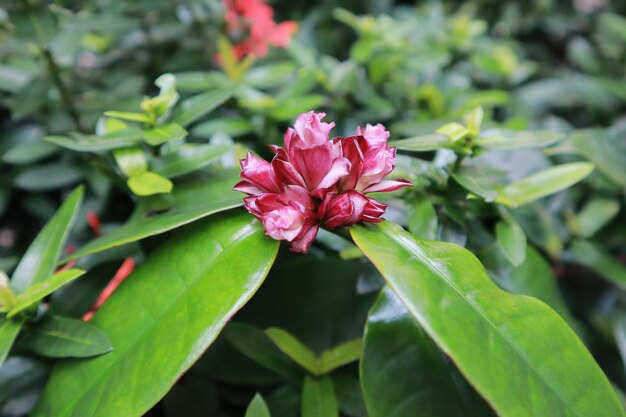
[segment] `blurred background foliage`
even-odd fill
[[[626,3],[612,0],[410,1],[375,0],[271,1],[277,21],[296,20],[299,28],[289,47],[271,49],[269,55],[241,64],[227,62],[223,10],[218,0],[105,0],[71,1],[5,0],[0,3],[0,270],[10,271],[31,240],[76,183],[87,183],[86,200],[70,243],[77,248],[91,238],[84,212],[96,212],[109,230],[128,219],[136,203],[158,210],[168,194],[147,197],[126,178],[135,167],[117,150],[80,147],[108,135],[136,146],[136,139],[119,138],[134,122],[106,111],[131,112],[154,118],[154,126],[168,126],[175,138],[155,154],[140,152],[141,163],[160,178],[148,186],[177,188],[177,178],[189,172],[162,167],[183,149],[210,151],[216,165],[232,168],[248,148],[268,157],[264,144],[280,143],[284,130],[300,112],[323,109],[336,124],[335,135],[348,134],[365,122],[386,124],[395,140],[433,134],[442,125],[459,120],[479,105],[485,112],[481,128],[514,136],[516,132],[533,131],[540,146],[487,147],[468,151],[470,158],[455,156],[455,150],[432,148],[419,153],[400,147],[397,176],[410,178],[416,186],[390,203],[389,216],[421,237],[451,241],[472,249],[487,266],[493,279],[506,290],[533,295],[549,303],[576,329],[615,384],[626,389],[626,378],[620,352],[625,356],[626,222],[624,207],[626,184],[626,17]],[[322,232],[311,257],[287,258],[272,273],[266,285],[201,360],[148,415],[155,416],[241,415],[255,392],[262,391],[274,416],[297,416],[300,389],[296,383],[248,358],[237,339],[273,325],[290,331],[318,353],[361,334],[366,315],[383,283],[370,266],[358,259],[349,243]],[[488,191],[557,164],[582,160],[594,162],[596,171],[573,188],[516,208],[493,203]],[[16,355],[0,373],[0,416],[27,415],[49,371],[49,360]],[[332,373],[339,407],[346,416],[366,416],[355,364]],[[139,245],[94,261],[89,291],[95,295],[111,275],[111,263],[130,255],[148,255],[157,242],[148,238]],[[183,120],[173,105],[192,96],[223,91],[209,116]],[[502,249],[496,224],[504,222],[521,228],[531,244],[519,258]],[[155,111],[148,97],[166,97],[172,104]],[[447,167],[457,158],[464,166],[452,173]],[[190,170],[213,168],[197,163]],[[468,191],[482,198],[465,199]],[[145,127],[140,136],[149,141]]]

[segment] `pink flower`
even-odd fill
[[[284,137],[285,147],[269,146],[275,155],[270,164],[250,153],[241,163],[241,180],[234,189],[249,195],[244,199],[246,209],[263,223],[267,235],[275,239],[290,242],[290,250],[297,252],[306,252],[316,236],[320,225],[330,228],[349,226],[359,222],[380,222],[387,206],[364,194],[372,192],[392,191],[411,184],[405,180],[383,180],[395,168],[395,148],[389,148],[387,141],[389,134],[382,125],[359,127],[354,136],[336,138],[331,141],[328,137],[335,123],[323,123],[324,113],[307,112],[297,118],[293,128],[288,129]]]
[[[248,36],[233,46],[238,59],[250,54],[260,57],[266,56],[269,50],[269,46],[278,47],[287,47],[297,29],[297,23],[292,21],[277,23],[273,20],[274,10],[262,0],[222,0],[225,9],[226,31],[236,37]]]
[[[318,210],[319,216],[323,225],[330,228],[334,228],[348,226],[361,222],[382,222],[381,216],[385,212],[387,205],[365,196],[357,191],[352,190],[339,194],[331,192],[326,195]]]

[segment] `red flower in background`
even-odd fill
[[[259,57],[263,57],[267,55],[270,46],[277,47],[285,47],[289,45],[291,38],[297,29],[297,23],[292,21],[277,23],[273,20],[274,10],[263,0],[223,0],[223,5],[225,9],[226,29],[229,34],[236,37],[247,36],[242,40],[234,45],[234,52],[238,59],[249,54]]]
[[[306,252],[317,234],[320,225],[332,228],[347,226],[360,222],[380,222],[387,205],[365,195],[371,192],[389,192],[411,184],[405,180],[383,180],[395,168],[395,148],[390,148],[387,142],[389,134],[382,125],[359,127],[353,136],[329,139],[329,134],[335,124],[322,122],[325,113],[308,112],[298,117],[293,128],[288,129],[284,137],[285,147],[270,146],[275,155],[271,163],[250,154],[241,162],[241,180],[234,189],[249,195],[244,198],[246,209],[263,223],[267,235],[275,239],[290,242],[290,250],[297,252]]]

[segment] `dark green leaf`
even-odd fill
[[[4,318],[0,317],[0,367],[1,367],[9,353],[14,341],[19,333],[22,326],[22,321],[17,319],[11,320]]]
[[[428,417],[451,416],[494,416],[489,408],[463,379],[455,368],[411,316],[393,292],[388,289],[383,291],[369,315],[365,332],[365,348],[360,370],[361,380],[368,412],[370,417],[404,417],[421,416]]]
[[[105,333],[96,326],[78,319],[65,318],[52,316],[30,328],[22,341],[30,350],[40,355],[53,358],[83,358],[95,356],[110,352],[113,348],[107,338]]]
[[[367,227],[353,225],[351,232],[353,239],[384,276],[388,284],[412,316],[443,351],[453,359],[462,373],[501,416],[544,416],[567,415],[626,416],[608,380],[581,341],[557,313],[536,299],[509,294],[499,289],[487,275],[479,261],[468,251],[454,244],[418,240],[393,223],[385,222]]]
[[[279,243],[264,236],[260,223],[246,212],[238,211],[227,215],[217,216],[186,229],[161,246],[124,282],[95,315],[93,323],[104,331],[115,348],[112,352],[89,360],[79,359],[60,363],[55,369],[32,417],[55,415],[55,417],[82,416],[142,415],[163,397],[180,376],[193,364],[213,341],[232,315],[246,303],[262,283],[277,253]],[[150,369],[150,378],[145,377],[146,369]]]
[[[36,162],[57,152],[58,148],[49,143],[37,141],[39,142],[26,143],[22,143],[12,147],[2,155],[2,160],[7,163],[12,164],[28,164]]]
[[[626,290],[626,267],[600,245],[587,240],[577,240],[571,243],[571,250],[575,261],[585,266],[593,271],[597,274],[621,288]]]
[[[298,365],[279,349],[265,332],[253,326],[237,322],[232,322],[224,330],[224,336],[236,349],[256,362],[286,378],[296,381],[300,381],[302,373]]]
[[[79,182],[82,178],[82,172],[72,165],[65,162],[52,162],[52,163],[32,165],[26,170],[22,171],[14,180],[15,185],[19,188],[31,191],[43,191],[65,187]]]

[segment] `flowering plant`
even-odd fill
[[[383,179],[395,168],[395,148],[390,148],[387,142],[390,133],[380,123],[375,126],[367,124],[365,128],[359,126],[353,136],[339,137],[329,140],[329,134],[335,124],[322,122],[325,113],[310,112],[299,115],[293,127],[288,129],[284,137],[285,147],[271,146],[274,155],[271,164],[250,153],[241,162],[241,181],[234,188],[248,195],[244,200],[246,209],[263,223],[267,235],[277,240],[290,241],[290,249],[295,252],[307,252],[316,235],[320,225],[330,228],[348,226],[361,222],[381,222],[387,205],[367,196],[370,192],[389,192],[411,184],[406,180],[387,180]]]

